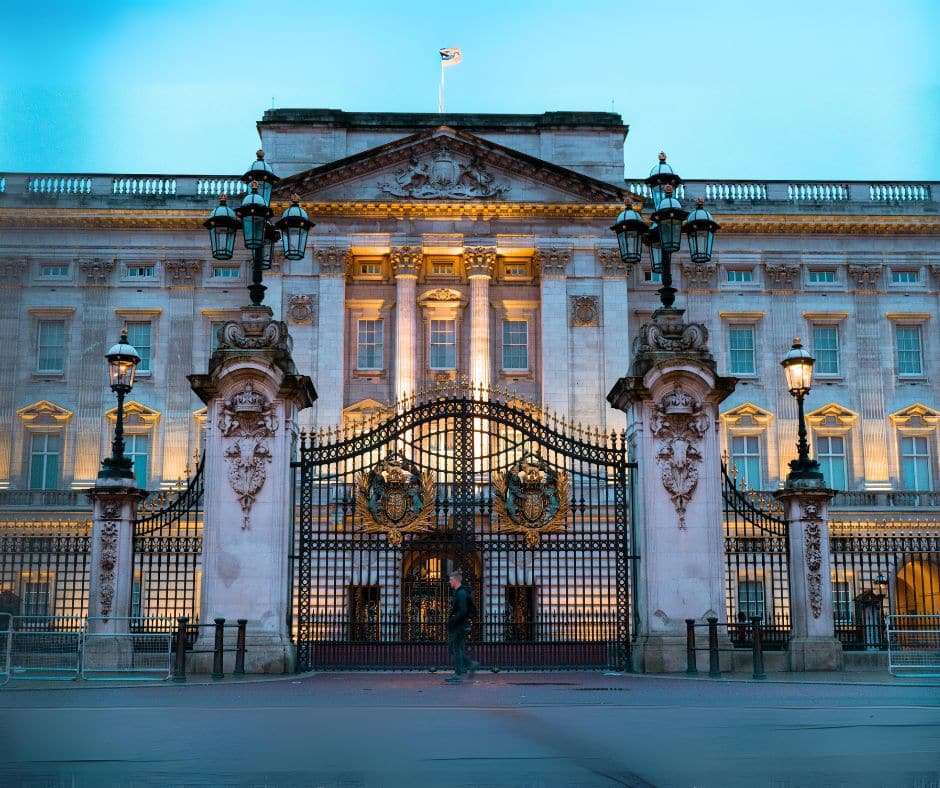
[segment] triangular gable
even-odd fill
[[[394,413],[393,409],[388,405],[379,402],[370,398],[366,398],[355,403],[343,409],[343,423],[347,425],[353,425],[376,420],[380,421],[391,417]]]
[[[124,423],[126,427],[143,426],[151,426],[156,423],[160,416],[159,412],[134,400],[124,403]],[[115,407],[105,412],[110,421],[116,421],[117,413],[117,408]]]
[[[940,422],[940,412],[921,403],[914,403],[890,415],[889,418],[896,427],[911,429],[935,429]]]
[[[858,421],[859,414],[837,403],[832,402],[807,413],[805,417],[807,422],[815,429],[849,429]]]
[[[745,402],[719,414],[720,418],[726,427],[737,428],[748,428],[765,429],[773,419],[772,413],[750,402]]]
[[[62,425],[73,416],[73,412],[48,400],[41,400],[17,410],[17,414],[24,423],[31,425]]]
[[[571,202],[590,203],[622,203],[629,192],[614,185],[456,129],[441,125],[294,175],[283,180],[276,186],[275,197],[283,200],[296,192],[305,201],[516,201],[535,203]]]

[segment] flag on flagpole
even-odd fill
[[[438,113],[444,113],[444,96],[445,74],[445,68],[455,65],[462,61],[462,53],[459,47],[454,47],[450,48],[441,48],[439,51],[441,59],[441,77],[439,89]]]

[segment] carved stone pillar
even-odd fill
[[[293,671],[294,649],[287,626],[289,598],[289,564],[291,521],[291,448],[297,436],[297,412],[317,400],[310,378],[298,374],[289,351],[286,323],[271,320],[271,311],[267,306],[244,307],[240,320],[227,323],[222,329],[220,346],[212,356],[208,374],[188,376],[193,389],[206,405],[203,571],[200,617],[203,622],[221,616],[228,620],[247,619],[246,671],[262,673],[281,673]],[[195,655],[194,670],[209,670],[212,653]],[[200,639],[212,638],[206,629]]]
[[[734,389],[737,379],[719,376],[707,345],[707,331],[703,325],[682,323],[682,309],[662,309],[653,314],[653,322],[643,325],[635,342],[631,375],[620,379],[607,396],[612,406],[627,413],[627,438],[633,460],[637,461],[636,485],[637,583],[638,643],[635,652],[636,668],[648,672],[675,672],[686,668],[685,618],[702,622],[709,616],[724,618],[723,512],[718,427],[718,406]]]
[[[553,247],[538,249],[533,261],[541,270],[541,336],[542,404],[545,409],[569,418],[570,387],[568,306],[566,269],[572,258],[570,250]]]
[[[316,380],[322,395],[317,402],[316,420],[320,426],[327,427],[341,425],[344,402],[345,316],[345,293],[346,269],[349,262],[349,250],[332,246],[315,252],[315,256],[319,266],[319,318],[317,328],[317,363]]]
[[[398,247],[391,252],[391,262],[396,281],[395,334],[395,381],[394,396],[398,398],[414,393],[416,386],[416,343],[417,327],[416,282],[422,258],[421,250],[417,247]]]
[[[464,259],[470,285],[470,309],[471,313],[470,328],[470,361],[469,370],[471,383],[488,387],[490,383],[491,362],[490,353],[490,281],[496,261],[495,249],[484,247],[473,247],[465,250]]]
[[[788,666],[790,671],[836,671],[844,668],[842,643],[835,637],[831,579],[828,520],[828,505],[835,491],[822,488],[793,487],[788,480],[786,488],[774,495],[783,503],[785,513],[789,521],[789,579],[791,630],[788,648]]]

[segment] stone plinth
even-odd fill
[[[297,435],[297,412],[313,403],[317,395],[309,378],[298,374],[290,356],[286,324],[272,320],[266,306],[243,309],[242,319],[223,326],[221,345],[211,358],[209,375],[190,375],[191,386],[207,406],[204,519],[203,568],[200,620],[205,623],[221,616],[233,623],[239,618],[247,619],[247,672],[280,673],[293,670],[294,649],[286,623],[290,599],[289,568],[291,509],[291,450]],[[211,669],[211,654],[194,655],[193,669],[199,672]],[[211,628],[202,629],[197,649],[211,648],[213,637]]]
[[[673,672],[686,670],[685,618],[703,622],[709,615],[724,620],[724,562],[722,536],[722,497],[717,407],[733,390],[737,379],[719,376],[707,347],[707,331],[703,325],[682,323],[682,310],[662,310],[654,314],[652,323],[643,326],[635,344],[631,375],[620,379],[608,395],[609,403],[627,414],[627,438],[633,460],[637,462],[636,483],[637,584],[638,642],[635,652],[636,667],[647,672]]]

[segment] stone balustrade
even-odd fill
[[[0,509],[13,508],[39,509],[60,508],[90,510],[91,506],[85,490],[59,489],[40,490],[18,489],[0,490]]]

